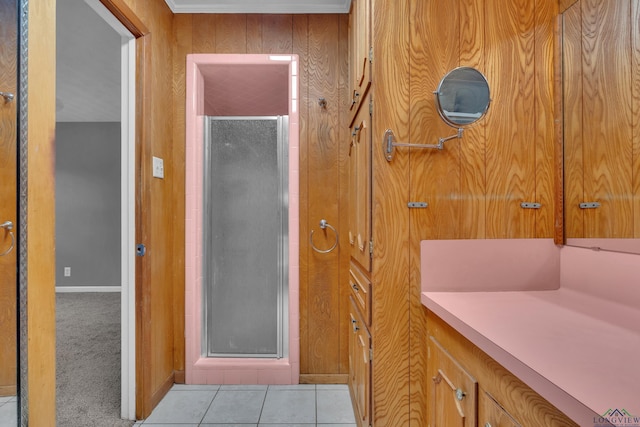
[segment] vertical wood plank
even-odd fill
[[[456,132],[441,120],[436,109],[433,92],[437,89],[441,78],[449,71],[459,65],[460,44],[459,39],[459,20],[450,18],[459,16],[459,0],[447,2],[429,2],[411,3],[412,7],[408,22],[400,25],[411,27],[411,64],[410,75],[411,89],[410,118],[411,122],[409,139],[411,143],[422,144],[436,144],[439,137],[445,137]],[[454,238],[459,237],[460,199],[451,195],[460,194],[460,146],[461,140],[453,140],[446,144],[444,150],[422,149],[410,149],[411,186],[410,201],[426,201],[430,206],[425,210],[414,210],[410,212],[412,223],[416,221],[416,230],[424,230],[421,239]],[[410,152],[408,148],[398,148],[392,163],[396,163],[397,158]]]
[[[150,217],[150,236],[147,256],[151,264],[151,280],[153,284],[150,288],[151,309],[150,313],[151,327],[151,394],[152,406],[156,405],[173,383],[174,367],[173,291],[175,286],[181,287],[181,283],[174,283],[172,279],[172,256],[176,246],[176,228],[173,223],[173,212],[175,207],[173,195],[174,171],[180,167],[170,160],[165,166],[165,179],[154,179],[151,174],[141,177],[150,181],[151,205],[162,207],[162,209],[152,209]],[[153,34],[153,54],[151,58],[151,98],[157,102],[152,102],[151,118],[152,122],[150,146],[152,156],[171,159],[173,122],[172,117],[173,110],[161,101],[171,90],[173,83],[172,43],[173,39],[173,15],[166,4],[154,3],[146,9],[145,21],[149,22],[150,29]]]
[[[339,224],[339,214],[336,196],[339,192],[337,153],[339,149],[338,131],[339,95],[338,85],[340,65],[338,61],[338,45],[339,26],[336,15],[310,15],[308,31],[309,37],[309,117],[309,138],[308,142],[309,174],[309,212],[310,228],[314,230],[314,244],[319,248],[330,248],[336,236],[329,230],[321,231],[318,226],[320,220],[325,219],[331,224]],[[308,315],[311,328],[307,330],[309,337],[309,373],[336,372],[339,364],[338,346],[339,336],[339,324],[338,251],[322,254],[312,251],[310,255],[309,264]],[[329,100],[323,108],[318,101],[320,97]]]
[[[241,14],[219,14],[215,16],[216,26],[216,38],[215,53],[230,53],[239,54],[247,52],[247,15]]]
[[[185,240],[179,236],[184,236],[185,222],[185,204],[184,200],[185,178],[185,144],[175,143],[172,147],[173,171],[174,225],[177,237],[175,241],[176,253],[180,256],[174,256],[173,279],[175,284],[173,290],[174,342],[174,369],[176,373],[176,382],[184,382],[185,358],[185,315],[184,311],[185,297]],[[174,16],[173,71],[173,117],[176,118],[173,128],[173,141],[183,141],[186,130],[184,120],[176,120],[180,117],[185,117],[186,97],[186,55],[192,51],[192,14],[179,14]]]
[[[299,56],[299,121],[299,144],[300,148],[299,163],[300,209],[299,213],[300,221],[300,286],[299,290],[300,294],[299,300],[300,308],[300,370],[301,374],[310,372],[309,354],[310,350],[308,331],[311,327],[308,314],[309,298],[308,292],[309,288],[309,258],[311,249],[308,238],[310,232],[309,221],[309,138],[308,126],[309,106],[309,67],[308,48],[309,44],[308,37],[308,15],[295,15],[293,19],[293,53]]]
[[[292,52],[292,15],[282,15],[271,14],[267,15],[263,15],[263,28],[262,39],[263,49],[262,53],[286,54]]]
[[[374,296],[372,305],[373,373],[373,424],[379,427],[409,425],[409,324],[409,216],[406,205],[409,194],[409,156],[407,151],[398,150],[392,163],[388,163],[378,143],[387,128],[393,128],[398,140],[406,141],[409,136],[410,62],[409,48],[410,36],[406,20],[411,11],[408,0],[374,0],[372,4],[373,14],[373,26],[372,30],[374,57],[372,68],[372,79],[374,86],[373,142],[379,149],[373,149],[373,239],[374,243],[372,284]]]
[[[632,0],[631,23],[632,47],[632,72],[633,122],[633,191],[632,199],[633,199],[634,238],[640,238],[640,0]]]
[[[583,212],[578,206],[584,199],[584,181],[583,128],[582,45],[581,3],[578,2],[563,13],[562,57],[563,65],[563,102],[566,106],[563,110],[564,176],[564,218],[565,236],[569,238],[585,237]]]
[[[631,56],[630,18],[631,5],[629,0],[606,1],[594,0],[583,0],[583,61],[584,95],[587,102],[583,103],[584,118],[583,122],[586,153],[585,158],[585,185],[587,201],[598,201],[603,205],[597,209],[589,209],[585,214],[588,237],[629,237],[633,236],[632,223],[632,205],[630,200],[632,176],[632,120]]]
[[[216,51],[216,15],[208,14],[193,14],[192,17],[193,26],[192,31],[192,39],[193,51],[190,53],[212,53]]]
[[[263,15],[255,14],[248,14],[246,17],[246,31],[247,33],[246,38],[247,40],[246,53],[251,54],[259,54],[263,53]]]
[[[55,354],[55,207],[54,194],[55,172],[54,168],[55,150],[55,24],[55,0],[43,0],[36,3],[29,3],[28,14],[29,35],[28,40],[28,120],[27,126],[28,140],[27,168],[29,189],[27,197],[27,233],[28,237],[27,256],[27,328],[27,387],[29,410],[29,425],[38,426],[54,425],[56,417]]]
[[[542,208],[535,210],[535,230],[531,237],[542,238],[550,238],[554,236],[555,204],[554,198],[556,157],[555,153],[555,129],[554,120],[556,116],[554,105],[554,80],[555,42],[555,24],[557,17],[557,3],[546,0],[535,0],[535,24],[533,28],[535,40],[534,75],[535,159],[535,201],[541,203]]]
[[[535,4],[528,0],[518,0],[506,3],[498,0],[486,0],[487,76],[492,92],[491,123],[487,128],[487,238],[512,238],[533,237],[535,229],[535,212],[521,208],[520,203],[531,201],[535,196],[535,164],[531,159],[535,158],[534,86],[534,37],[533,32]]]
[[[458,226],[460,230],[457,237],[462,238],[484,238],[486,234],[486,144],[486,129],[493,115],[490,107],[488,115],[472,127],[466,130],[463,139],[454,142],[460,145],[460,220]],[[460,7],[460,66],[472,66],[486,75],[485,52],[485,0],[462,0]]]

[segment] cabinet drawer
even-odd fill
[[[350,292],[355,304],[362,315],[364,321],[367,326],[371,326],[371,283],[358,267],[352,262],[350,266],[349,282]]]
[[[481,389],[479,394],[478,407],[478,427],[521,427],[521,424],[516,421],[489,393]]]
[[[446,351],[433,336],[428,341],[428,358],[427,371],[431,385],[430,400],[429,405],[431,409],[430,421],[430,427],[476,426],[477,404],[478,381],[462,367],[459,362]]]

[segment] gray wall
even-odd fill
[[[121,286],[120,244],[121,202],[120,123],[110,122],[58,122],[56,126],[56,286]],[[64,277],[64,267],[71,267],[71,277]]]

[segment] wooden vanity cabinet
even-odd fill
[[[568,427],[577,425],[559,410],[481,350],[432,312],[427,311],[427,380],[427,412],[430,427],[468,426],[489,427]]]

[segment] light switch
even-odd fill
[[[158,178],[164,178],[164,171],[163,158],[153,157],[153,177]]]

